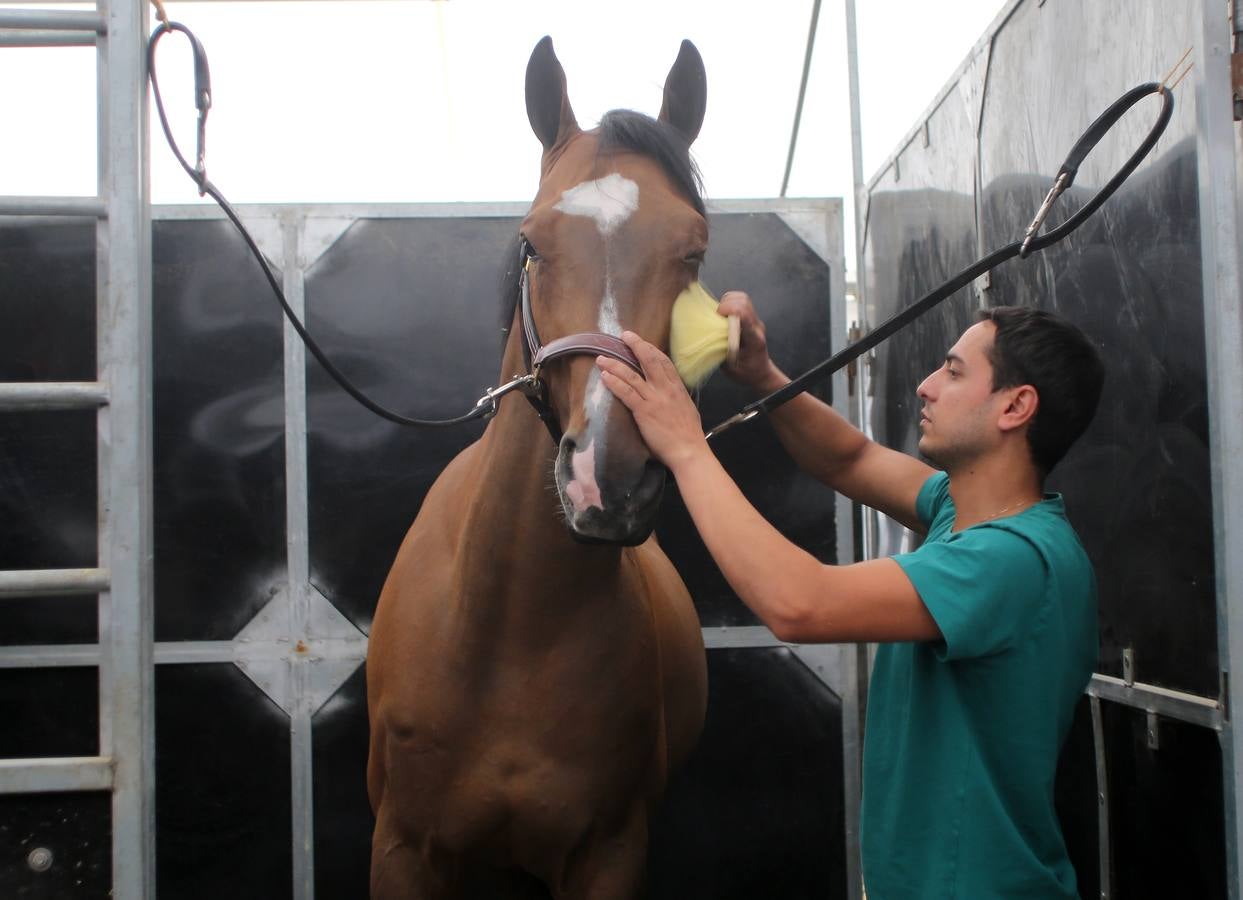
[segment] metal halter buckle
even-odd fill
[[[496,414],[499,408],[499,400],[507,394],[516,390],[528,396],[538,395],[542,388],[542,384],[536,375],[528,374],[515,377],[504,385],[486,390],[484,396],[479,399],[475,405],[476,408],[486,406],[491,407],[484,417],[489,419]]]

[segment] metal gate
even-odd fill
[[[265,897],[356,897],[365,894],[371,822],[365,792],[366,720],[362,663],[375,599],[397,545],[436,473],[480,431],[408,431],[374,418],[341,393],[306,356],[230,225],[212,208],[158,209],[153,223],[154,609],[145,627],[154,629],[156,876],[161,896],[194,896],[246,889]],[[709,653],[711,699],[706,733],[697,754],[673,782],[653,835],[651,878],[654,897],[836,897],[855,892],[859,737],[854,648],[782,646],[738,601],[710,562],[676,496],[668,497],[657,532],[695,597]],[[388,406],[428,416],[466,407],[496,380],[500,348],[500,272],[524,205],[253,207],[242,212],[312,332],[354,380]],[[840,202],[836,201],[751,201],[710,206],[712,247],[703,277],[714,289],[743,288],[756,296],[783,364],[805,368],[845,343]],[[102,654],[72,611],[41,617],[28,610],[9,611],[0,658],[0,700],[18,705],[18,721],[40,720],[48,743],[72,743],[88,700],[92,666]],[[766,425],[726,434],[717,451],[748,494],[782,530],[826,561],[854,559],[850,506],[795,471]],[[65,347],[82,346],[81,286],[70,273],[59,284],[37,287],[51,264],[85,271],[83,226],[4,221],[0,241],[14,262],[0,276],[16,296],[29,296],[8,335],[58,333]],[[63,425],[45,425],[38,448],[15,443],[25,427],[7,424],[5,487],[17,487],[6,522],[33,521],[39,535],[75,535],[90,525],[57,497],[81,495]],[[59,894],[49,888],[63,869],[36,872],[23,862],[0,873],[32,896],[99,896],[110,877],[91,847],[108,823],[77,796],[54,822],[29,818],[29,809],[0,805],[0,822],[68,849],[53,854],[84,881]],[[747,400],[742,391],[714,378],[699,397],[706,422],[726,417]],[[0,336],[0,359],[22,358],[19,339]],[[848,406],[844,372],[830,396],[843,412]],[[0,545],[16,546],[17,526],[0,524]],[[50,478],[41,494],[27,489],[40,472]]]
[[[146,2],[117,0],[87,12],[0,10],[0,53],[4,46],[72,45],[97,47],[99,196],[86,198],[0,197],[0,216],[81,218],[91,254],[79,261],[90,279],[85,312],[99,323],[90,355],[67,372],[24,364],[41,354],[45,362],[56,354],[23,328],[16,333],[29,342],[20,355],[6,359],[0,385],[0,410],[9,444],[37,448],[52,430],[67,426],[75,443],[76,475],[90,482],[90,532],[59,544],[55,538],[30,555],[10,546],[0,584],[5,616],[44,618],[76,597],[94,638],[85,661],[91,666],[73,738],[51,747],[37,714],[56,694],[25,685],[4,705],[8,732],[0,741],[8,758],[0,760],[0,795],[9,809],[24,808],[28,820],[56,819],[64,798],[82,792],[111,792],[84,798],[91,823],[111,826],[89,828],[81,843],[103,845],[115,897],[144,898],[154,894],[153,813],[152,523],[151,450],[150,212],[147,193],[144,48]],[[19,870],[44,873],[63,897],[83,881],[67,862],[80,854],[27,839],[6,821],[14,846],[0,865],[0,883],[17,884]],[[11,330],[18,306],[35,298],[5,289],[2,314]],[[37,475],[20,486],[35,495],[46,488],[46,479]]]

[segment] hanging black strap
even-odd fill
[[[1022,240],[1003,247],[977,261],[860,339],[796,378],[781,388],[752,403],[708,432],[709,439],[736,425],[772,411],[816,383],[828,377],[871,349],[987,271],[1016,256],[1025,257],[1031,252],[1041,250],[1065,238],[1091,216],[1122,184],[1151,150],[1167,126],[1173,111],[1173,94],[1163,83],[1152,82],[1135,87],[1119,98],[1091,124],[1073,147],[1056,176],[1054,183]],[[1108,182],[1088,202],[1061,225],[1040,235],[1039,230],[1057,198],[1072,184],[1081,163],[1102,138],[1130,108],[1143,98],[1159,92],[1163,102],[1157,121],[1138,148]]]
[[[337,368],[313,339],[288,303],[281,287],[260,249],[233,209],[216,187],[207,179],[205,157],[206,117],[211,105],[210,73],[204,48],[190,30],[180,23],[164,21],[156,28],[148,42],[148,72],[158,116],[168,144],[182,167],[198,186],[200,194],[210,196],[221,208],[239,232],[259,265],[287,318],[310,352],[342,389],[370,411],[397,424],[414,427],[448,427],[487,417],[495,413],[497,400],[506,392],[500,389],[490,392],[465,414],[454,418],[434,420],[408,417],[391,411],[370,399]],[[162,100],[156,71],[155,58],[158,42],[166,34],[175,31],[184,34],[190,42],[194,58],[196,107],[198,111],[198,142],[195,166],[191,166],[181,152],[172,134]]]

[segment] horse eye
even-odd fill
[[[691,253],[684,257],[684,262],[695,265],[702,265],[705,258],[705,251],[700,250]]]

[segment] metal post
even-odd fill
[[[308,517],[306,350],[289,321],[284,322],[284,372],[287,554],[290,639],[294,646],[311,632]],[[293,691],[290,725],[293,893],[296,900],[312,900],[314,893],[313,751],[310,660],[296,654],[290,661]],[[305,280],[300,258],[300,237],[304,220],[291,211],[281,217],[283,256],[283,289],[294,313],[305,321]]]
[[[1231,24],[1219,0],[1201,0],[1202,35],[1196,67],[1197,143],[1207,385],[1208,389],[1219,660],[1223,671],[1222,696],[1226,709],[1221,733],[1227,879],[1231,899],[1240,897],[1239,877],[1243,867],[1243,840],[1237,820],[1243,797],[1243,742],[1235,739],[1228,699],[1239,694],[1238,673],[1243,672],[1243,530],[1243,469],[1236,463],[1243,451],[1243,389],[1237,377],[1243,365],[1243,312],[1240,305],[1240,212],[1236,181],[1238,141],[1234,120],[1231,75]]]
[[[1110,800],[1108,782],[1108,759],[1104,732],[1102,711],[1100,697],[1090,696],[1090,705],[1093,733],[1094,753],[1097,788],[1098,823],[1099,900],[1110,900],[1112,893],[1112,845],[1110,823]]]
[[[868,686],[868,648],[866,644],[855,644],[849,658],[852,672],[845,682],[852,695],[851,702],[843,704],[843,728],[852,734],[843,762],[852,768],[845,777],[845,805],[846,821],[847,897],[858,900],[863,896],[860,829],[863,748]],[[864,279],[864,216],[861,210],[866,204],[861,146],[861,120],[858,69],[857,30],[855,0],[845,0],[845,8],[852,161],[852,207],[855,242],[855,294],[860,330],[865,330]],[[857,361],[858,375],[856,379],[858,426],[867,433],[867,357]],[[865,559],[872,557],[868,512],[864,510],[860,532],[861,557]],[[844,524],[839,514],[838,528]]]
[[[820,8],[822,0],[813,0],[813,5],[803,67],[786,164],[779,196],[785,198],[794,159],[812,58]]]
[[[107,386],[110,403],[98,413],[99,565],[111,571],[111,590],[100,594],[100,753],[114,760],[115,779],[112,800],[112,896],[129,900],[145,900],[155,895],[154,812],[154,729],[152,471],[151,255],[145,60],[147,0],[101,0],[106,32],[98,42],[99,127],[99,192],[110,214],[97,224],[97,350],[100,381]]]

